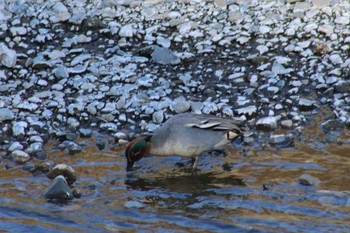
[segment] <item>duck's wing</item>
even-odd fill
[[[237,133],[241,134],[241,129],[237,126],[237,122],[233,119],[217,117],[208,115],[202,115],[192,114],[191,119],[188,119],[188,123],[185,124],[186,127],[198,128],[203,129],[217,131],[233,131]]]

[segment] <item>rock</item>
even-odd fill
[[[293,121],[291,120],[282,120],[281,122],[281,126],[287,129],[288,129],[292,128],[293,124]]]
[[[172,64],[170,65],[175,65],[180,63],[180,58],[171,51],[170,49],[166,48],[156,47],[152,54],[152,61],[159,64],[165,65]]]
[[[8,150],[9,151],[11,152],[17,150],[22,150],[24,148],[22,144],[19,142],[13,142],[10,146]]]
[[[91,137],[93,133],[94,132],[90,129],[86,128],[80,128],[79,131],[81,136],[84,137]]]
[[[277,122],[276,117],[270,116],[266,117],[264,117],[257,120],[256,124],[256,128],[259,130],[273,130],[277,128]]]
[[[53,179],[57,177],[58,176],[62,175],[67,181],[69,185],[73,184],[76,180],[76,173],[72,167],[65,164],[58,164],[48,173],[46,175],[48,178]]]
[[[163,111],[159,110],[161,111],[157,111],[152,114],[152,121],[159,124],[160,122],[161,124],[164,120],[164,115]]]
[[[73,193],[71,189],[67,183],[66,179],[62,175],[58,175],[60,176],[55,177],[46,190],[44,194],[45,197],[51,199],[72,199],[73,197]]]
[[[25,163],[30,160],[30,155],[27,153],[21,150],[16,150],[12,152],[11,155],[10,155],[13,160],[14,161],[18,163]]]
[[[0,43],[0,60],[1,64],[5,66],[6,67],[11,68],[15,66],[17,61],[17,55],[16,51],[8,48],[4,43]]]
[[[24,121],[18,121],[20,122],[16,122],[13,124],[12,131],[14,136],[19,137],[23,137],[25,135],[25,131],[28,126],[28,123]]]
[[[131,24],[126,24],[128,25],[124,25],[123,28],[122,26],[119,32],[119,36],[122,37],[133,37],[133,36],[135,32],[134,28],[133,30],[133,25]]]
[[[252,106],[248,106],[236,109],[235,112],[239,115],[252,116],[257,113],[257,107],[254,105],[250,105]]]
[[[12,112],[13,111],[7,108],[0,108],[0,122],[6,121],[9,120],[13,120],[15,117],[14,113]]]
[[[342,130],[345,126],[344,123],[343,123],[339,120],[335,119],[331,119],[326,121],[321,124],[321,128],[325,131],[338,131]]]
[[[177,98],[171,103],[170,108],[171,110],[177,113],[181,113],[185,112],[189,110],[191,106],[189,102],[182,96],[181,96]]]
[[[298,183],[303,185],[310,186],[317,186],[319,185],[321,181],[319,179],[308,174],[305,174],[301,175],[298,179]]]
[[[302,111],[308,111],[313,110],[316,106],[316,101],[311,100],[303,98],[301,98],[298,103],[299,109]]]
[[[281,134],[277,134],[275,135],[271,135],[269,139],[270,144],[271,144],[279,148],[285,148],[293,146],[293,142],[292,137],[291,135]]]
[[[132,201],[128,201],[124,203],[124,207],[129,208],[144,208],[144,204],[140,203],[139,201],[135,201],[131,200]]]

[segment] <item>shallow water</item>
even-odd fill
[[[85,145],[84,152],[73,155],[58,150],[54,141],[48,144],[49,158],[57,163],[65,163],[70,165],[77,171],[78,179],[74,186],[82,192],[82,197],[65,203],[49,202],[42,195],[50,182],[45,176],[34,176],[18,167],[6,170],[4,166],[0,174],[0,229],[13,232],[183,232],[350,232],[350,178],[349,174],[350,160],[350,134],[348,129],[336,134],[337,142],[328,142],[327,136],[314,126],[307,127],[292,148],[277,149],[268,145],[263,148],[246,147],[238,143],[238,149],[229,148],[226,157],[219,153],[201,156],[199,163],[199,171],[193,173],[189,168],[188,159],[172,156],[164,158],[148,157],[137,163],[136,170],[131,174],[125,173],[125,160],[122,148],[113,149],[106,138],[106,148],[102,151],[98,149],[93,139],[81,139],[80,143]],[[299,185],[297,181],[301,174],[309,174],[321,180],[319,187]]]

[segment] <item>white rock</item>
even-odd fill
[[[164,115],[163,111],[159,110],[161,111],[157,111],[152,114],[152,121],[158,124],[162,123],[164,120]]]
[[[330,0],[311,0],[311,2],[313,6],[313,7],[321,9],[326,7],[330,5]]]
[[[171,110],[176,112],[177,113],[182,113],[188,111],[190,108],[191,107],[189,102],[182,96],[181,96],[172,101],[170,108]]]
[[[17,59],[17,55],[16,51],[8,48],[4,43],[0,43],[0,60],[1,64],[9,68],[13,67],[16,65]]]
[[[28,123],[24,121],[20,121],[15,123],[14,122],[12,129],[13,135],[16,136],[21,136],[25,135],[25,131],[28,126]]]
[[[11,157],[15,162],[20,163],[24,163],[30,160],[30,155],[27,153],[21,150],[16,150],[11,153]]]
[[[0,122],[2,122],[8,120],[13,120],[15,117],[14,113],[12,112],[13,111],[7,108],[0,108]]]
[[[339,54],[332,54],[329,58],[331,62],[335,65],[338,65],[343,63],[343,60]]]
[[[50,19],[52,23],[55,23],[67,21],[71,16],[71,15],[68,10],[68,9],[63,3],[59,2],[58,2],[53,6],[52,10],[52,14],[50,15]]]
[[[267,116],[269,117],[264,117],[257,120],[256,124],[257,128],[271,130],[277,128],[277,122],[276,118],[272,116]]]
[[[269,51],[268,47],[264,45],[260,45],[255,48],[259,51],[260,55],[261,55]]]
[[[124,37],[133,37],[133,36],[135,32],[134,28],[133,30],[133,25],[131,24],[126,24],[128,25],[124,25],[123,28],[122,26],[119,32],[119,36]]]

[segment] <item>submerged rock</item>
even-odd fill
[[[319,185],[321,181],[319,179],[308,174],[305,174],[301,175],[298,179],[298,183],[303,185],[310,186],[317,186]]]
[[[76,173],[72,167],[65,164],[58,164],[48,173],[46,175],[48,178],[53,179],[58,176],[60,175],[64,176],[64,177],[70,185],[74,183],[76,180]]]
[[[60,175],[56,177],[55,178],[50,184],[44,193],[44,196],[49,199],[72,199],[73,197],[73,192],[69,186],[64,176]]]

